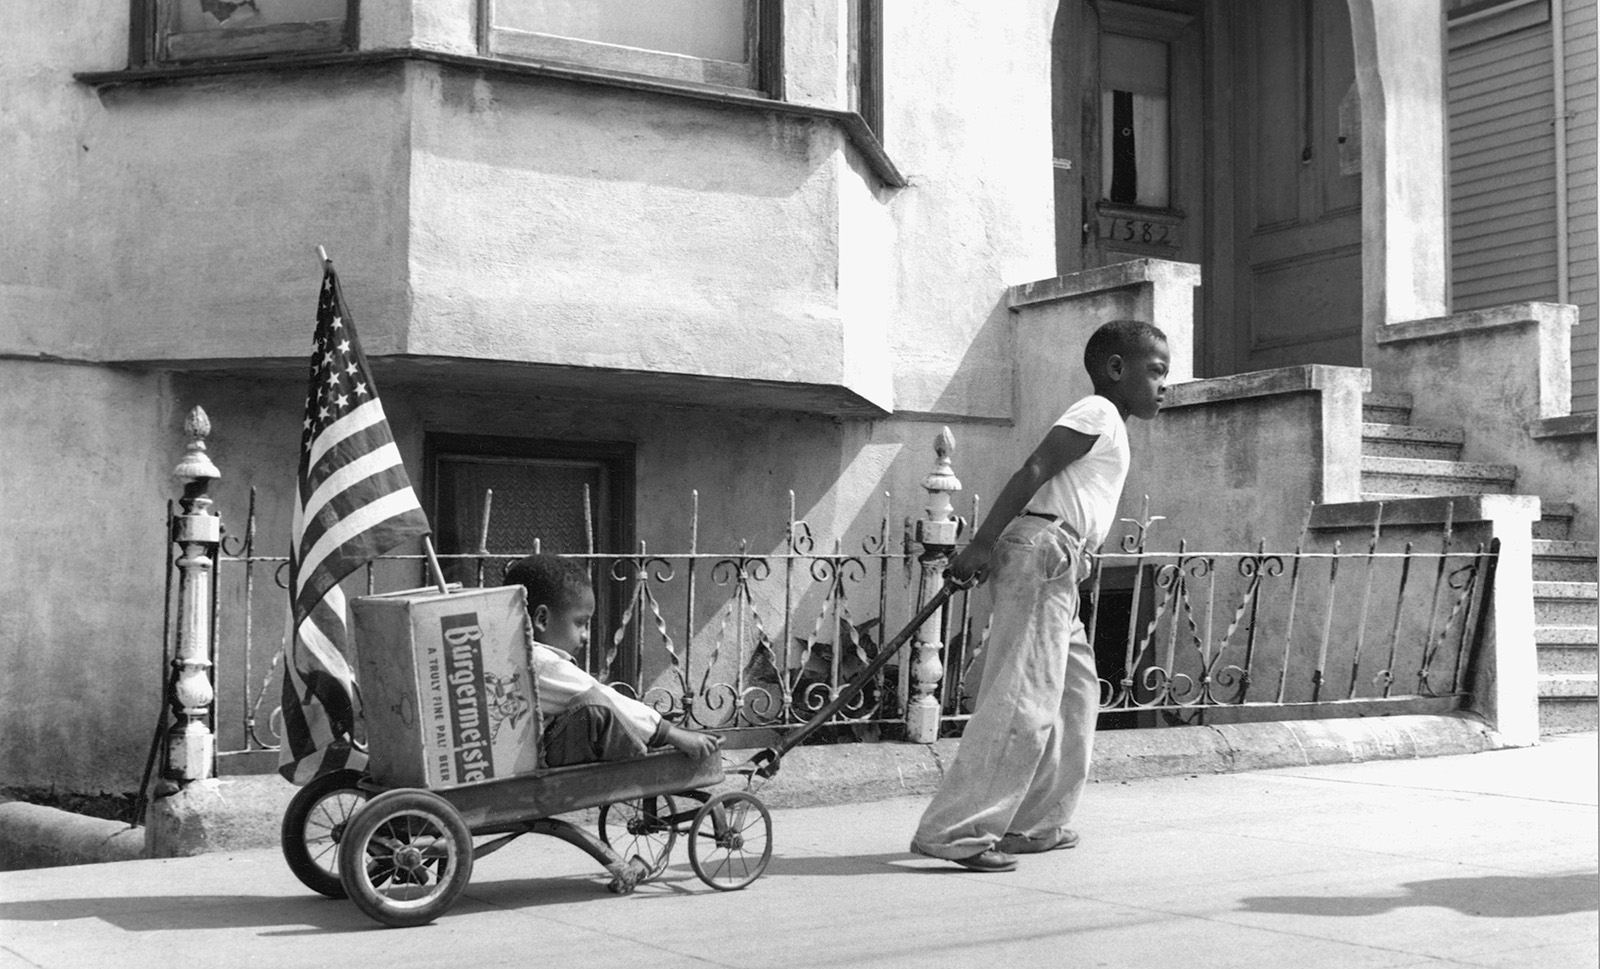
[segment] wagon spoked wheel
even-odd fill
[[[372,799],[350,820],[340,845],[339,862],[343,884],[350,898],[370,917],[394,928],[427,924],[446,912],[465,888],[472,874],[473,846],[470,831],[455,808],[439,796],[423,790],[393,790]]]
[[[316,777],[298,791],[286,809],[281,828],[281,848],[288,866],[298,879],[310,889],[330,898],[341,899],[346,897],[338,866],[339,845],[350,819],[370,796],[357,785],[364,775],[357,770],[340,770]]]
[[[601,839],[625,860],[637,857],[646,865],[647,872],[640,881],[657,876],[667,867],[677,836],[676,823],[677,805],[672,795],[658,795],[609,803],[600,809],[598,828]]]
[[[748,792],[736,791],[717,795],[705,803],[695,815],[688,837],[688,851],[692,869],[708,886],[721,891],[731,891],[745,888],[763,873],[770,859],[772,849],[770,813],[761,800]]]

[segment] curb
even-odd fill
[[[1482,720],[1468,715],[1407,715],[1386,717],[1329,719],[1103,731],[1096,734],[1090,782],[1113,782],[1185,774],[1218,773],[1477,753],[1506,746]],[[282,816],[297,789],[274,774],[205,780],[153,805],[147,829],[19,802],[0,803],[0,871],[177,856],[278,846]],[[946,738],[931,745],[896,743],[801,746],[784,755],[781,771],[759,788],[761,799],[773,808],[795,808],[933,794],[960,741]],[[743,782],[730,779],[721,789],[739,788]]]
[[[53,867],[131,860],[147,857],[145,829],[120,822],[95,818],[22,802],[0,802],[0,871]]]

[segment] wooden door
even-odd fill
[[[1203,249],[1204,173],[1201,31],[1198,3],[1184,0],[1157,3],[1067,0],[1059,5],[1053,41],[1055,191],[1057,220],[1057,272],[1066,273],[1147,257],[1201,263]]]
[[[1215,372],[1241,372],[1312,363],[1360,366],[1362,314],[1360,127],[1349,16],[1345,3],[1326,0],[1232,0],[1226,21],[1227,43],[1212,48],[1219,54],[1231,48],[1227,63],[1213,65],[1230,75],[1212,108],[1231,115],[1231,157],[1222,176],[1231,180],[1232,238],[1207,270],[1231,275],[1231,290],[1213,315],[1232,321],[1212,349]]]

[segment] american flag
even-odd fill
[[[367,758],[354,736],[358,697],[354,676],[345,658],[348,637],[345,597],[338,583],[353,571],[411,537],[429,533],[428,522],[412,488],[390,430],[331,264],[325,263],[301,441],[290,560],[290,633],[287,637],[279,772],[299,785],[320,774],[342,768],[363,769]]]

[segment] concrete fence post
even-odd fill
[[[182,786],[212,776],[215,742],[209,721],[215,693],[212,682],[212,570],[220,539],[220,519],[210,507],[213,501],[206,494],[211,481],[221,476],[207,454],[205,439],[210,433],[210,422],[201,407],[195,407],[186,419],[187,451],[174,470],[174,476],[185,484],[179,512],[172,520],[171,536],[182,552],[177,562],[179,578],[175,649],[167,700],[175,716],[167,735],[163,777]]]
[[[919,608],[939,591],[960,529],[949,495],[962,487],[952,468],[951,459],[955,439],[948,427],[944,427],[935,440],[936,464],[922,483],[930,495],[924,518],[916,523],[915,539],[923,548],[919,558],[921,569],[918,603]],[[912,644],[911,691],[906,717],[907,739],[916,743],[931,744],[938,738],[940,722],[940,704],[934,695],[943,677],[941,629],[943,610],[930,616],[917,631]]]

